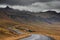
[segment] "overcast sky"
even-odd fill
[[[21,10],[25,10],[34,11],[38,11],[47,10],[51,10],[51,9],[55,10],[60,11],[60,0],[0,0],[0,7],[5,7],[5,5],[9,5],[13,8]],[[16,7],[16,5],[17,5],[17,6]]]

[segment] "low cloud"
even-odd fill
[[[36,12],[49,10],[54,10],[58,12],[60,12],[60,1],[51,1],[53,2],[49,1],[51,2],[36,2],[29,5],[23,5],[25,6],[21,5],[8,5],[11,7],[15,9],[23,10]],[[0,6],[2,7],[1,4]]]

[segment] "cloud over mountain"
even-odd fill
[[[5,5],[10,5],[12,8],[21,10],[25,10],[32,11],[36,12],[44,10],[55,10],[59,12],[60,10],[60,1],[58,0],[0,0],[0,4],[1,4],[0,7],[3,7],[1,5],[4,5],[3,8]]]

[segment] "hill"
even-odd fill
[[[45,35],[50,36],[55,39],[58,40],[60,40],[60,13],[58,13],[54,11],[38,12],[38,13],[26,11],[21,11],[7,7],[5,8],[0,8],[0,36],[1,34],[0,38],[6,37],[9,36],[7,37],[17,35],[20,33],[19,31],[18,34],[16,30],[22,31],[22,32],[27,33],[29,33],[27,35],[30,33],[42,34]]]

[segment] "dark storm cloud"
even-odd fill
[[[7,6],[7,4],[11,6],[13,7],[11,8],[22,10],[24,10],[35,11],[37,11],[35,12],[44,10],[53,9],[59,11],[60,11],[60,0],[0,0],[0,7],[5,7],[6,4]],[[2,6],[2,4],[3,4],[3,5]],[[23,5],[24,5],[24,6],[23,7]]]
[[[53,0],[0,0],[0,4],[5,4],[16,5],[27,5],[31,4],[35,2],[46,2],[55,1]]]

